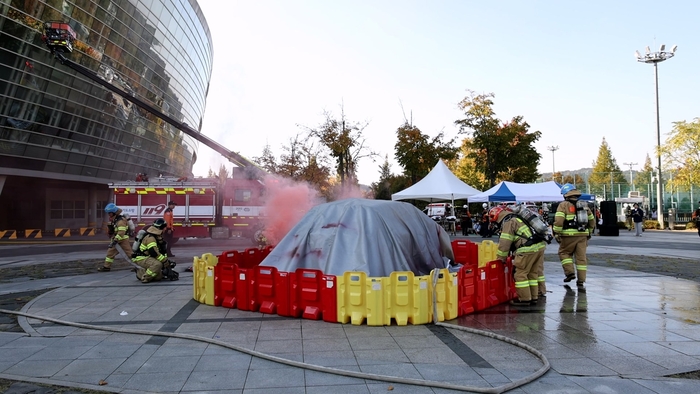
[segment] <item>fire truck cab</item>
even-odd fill
[[[108,185],[113,191],[113,202],[135,221],[138,230],[153,223],[155,219],[162,218],[169,201],[176,202],[173,212],[174,239],[194,237],[199,238],[228,238],[232,236],[253,238],[256,231],[262,228],[262,217],[264,213],[262,201],[264,186],[260,181],[230,177],[223,186],[213,179],[204,179],[184,182],[171,179],[156,178],[156,180],[117,182]]]
[[[76,34],[68,23],[66,23],[59,21],[49,21],[44,23],[44,34],[42,38],[51,51],[66,52],[70,53],[73,49],[73,43],[76,39]]]

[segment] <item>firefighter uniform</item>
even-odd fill
[[[587,265],[586,252],[588,241],[595,227],[595,218],[587,204],[584,209],[587,222],[583,225],[579,225],[576,218],[577,214],[576,202],[582,193],[569,184],[565,184],[562,188],[565,200],[559,204],[555,216],[553,227],[553,231],[557,240],[560,244],[558,253],[565,276],[565,283],[577,278],[577,286],[582,287],[586,279]],[[567,185],[572,187],[567,189]]]
[[[97,269],[98,271],[105,272],[111,270],[111,266],[119,252],[115,245],[119,245],[128,258],[133,253],[129,238],[129,229],[127,221],[122,215],[122,210],[118,208],[113,204],[108,204],[105,210],[110,217],[111,221],[108,225],[108,233],[112,240],[108,249],[103,266]]]
[[[515,268],[514,277],[515,285],[519,300],[510,302],[516,305],[534,304],[538,301],[539,278],[542,277],[544,287],[543,263],[546,246],[545,241],[532,241],[533,233],[529,226],[507,209],[489,215],[493,218],[496,215],[495,222],[501,224],[501,233],[496,257],[504,263],[511,252],[514,256],[513,264]],[[501,208],[497,206],[494,210]]]
[[[142,268],[137,269],[136,274],[137,278],[143,283],[148,283],[152,281],[160,281],[163,277],[163,270],[164,264],[168,262],[165,242],[162,237],[163,229],[157,227],[153,225],[146,230],[146,234],[140,242],[139,250],[135,252],[133,261]]]

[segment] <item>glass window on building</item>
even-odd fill
[[[50,202],[50,219],[82,219],[86,217],[86,205],[84,200],[73,201],[63,200],[54,200]]]

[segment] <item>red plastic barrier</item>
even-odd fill
[[[490,305],[489,306],[488,291],[488,286],[486,273],[487,271],[486,267],[481,267],[476,270],[475,286],[476,296],[475,310],[479,311],[487,309]]]
[[[322,279],[325,284],[321,289],[322,311],[322,317],[324,321],[337,323],[339,322],[337,310],[337,285],[336,276],[332,275],[323,275]]]
[[[231,262],[221,262],[221,259],[214,268],[215,281],[214,284],[214,305],[230,308],[235,308],[236,300],[235,283],[236,285],[236,274],[237,268],[235,264]]]
[[[292,306],[295,301],[295,298],[291,289],[291,283],[293,283],[295,277],[294,273],[284,272],[277,272],[277,276],[275,280],[275,289],[277,312],[278,316],[293,316]]]
[[[461,264],[465,265],[474,264],[478,264],[478,245],[468,240],[453,240],[451,243],[454,255],[455,255],[455,262]]]
[[[508,301],[508,293],[506,285],[505,270],[507,266],[499,260],[495,260],[487,263],[487,275],[489,291],[489,301],[491,306],[503,303]]]
[[[234,301],[238,310],[255,311],[258,305],[254,302],[253,293],[255,278],[255,268],[244,268],[238,267],[236,271],[235,284],[235,294],[236,296]]]
[[[315,320],[320,320],[323,308],[321,296],[321,290],[325,284],[322,271],[318,270],[304,269],[297,269],[295,272],[295,280],[292,285],[292,291],[295,299],[292,305],[292,316]]]
[[[246,248],[242,255],[242,261],[238,264],[240,268],[253,268],[258,266],[262,261],[262,254],[259,248]]]
[[[476,300],[476,285],[477,263],[472,264],[466,264],[458,271],[458,316],[461,316],[475,312]]]
[[[286,297],[278,297],[277,292],[278,271],[275,267],[259,266],[254,268],[255,272],[255,277],[253,287],[254,294],[252,300],[251,299],[252,310],[258,310],[263,313],[270,314],[276,314],[278,299],[284,298]]]
[[[218,263],[216,264],[223,263],[230,263],[238,265],[240,265],[242,261],[242,254],[240,251],[236,250],[232,250],[230,251],[226,251],[222,253],[222,254],[218,256]]]

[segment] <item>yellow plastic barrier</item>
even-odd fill
[[[389,278],[383,277],[371,277],[367,279],[366,293],[367,307],[366,320],[368,326],[377,326],[390,325],[391,319],[387,306],[385,303],[385,289],[388,289],[387,283]]]
[[[337,307],[338,311],[338,321],[341,323],[350,323],[354,325],[361,325],[365,318],[367,309],[366,298],[366,292],[365,288],[367,283],[367,275],[363,272],[346,272],[341,276],[337,277],[338,287]]]
[[[201,258],[195,256],[193,259],[193,298],[201,303],[209,305],[214,305],[215,294],[214,291],[214,285],[215,281],[214,268],[218,262],[218,257],[210,253],[204,253]]]
[[[437,270],[438,279],[436,283],[434,283],[434,291],[431,291],[431,295],[435,296],[437,301],[436,306],[437,319],[437,321],[445,321],[445,309],[447,297],[446,293],[447,291],[446,284],[449,271],[445,269],[443,270]],[[434,269],[431,273],[431,284],[433,284],[432,275],[436,273]],[[433,310],[431,304],[431,311]],[[434,315],[433,318],[434,321]]]
[[[409,321],[412,325],[426,324],[431,322],[432,310],[432,288],[429,276],[420,276],[418,277],[414,277],[413,289],[412,290],[413,294],[412,315]]]
[[[478,267],[480,268],[485,267],[488,262],[492,261],[497,259],[496,254],[499,245],[490,240],[485,240],[478,244]]]
[[[445,320],[449,320],[456,319],[459,315],[459,307],[458,296],[459,292],[458,281],[458,273],[449,273],[449,270],[443,270],[448,272],[445,274],[448,275],[446,282],[446,293],[445,291],[446,299],[446,305],[444,308]]]
[[[414,299],[413,288],[414,276],[413,272],[408,271],[406,272],[392,272],[389,278],[389,282],[387,287],[388,293],[387,298],[390,315],[396,322],[399,326],[407,325],[409,318],[413,313],[413,303]]]

